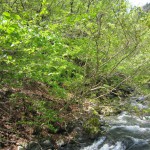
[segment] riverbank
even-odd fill
[[[126,88],[118,88],[119,93],[122,97],[118,96],[116,91],[106,95],[102,98],[96,99],[85,97],[81,99],[77,99],[72,93],[68,96],[69,100],[64,99],[60,99],[53,96],[50,96],[43,84],[37,87],[33,87],[29,90],[26,88],[19,88],[3,87],[0,92],[1,103],[0,107],[2,111],[1,112],[1,139],[0,143],[1,149],[7,149],[8,147],[13,150],[20,146],[20,149],[25,146],[27,149],[36,149],[34,148],[42,146],[47,148],[48,147],[52,149],[65,149],[71,147],[79,147],[88,145],[94,141],[99,135],[103,135],[105,131],[103,127],[106,125],[103,119],[106,116],[115,115],[120,113],[128,107],[127,104],[128,102],[127,97],[130,96],[133,90],[131,87],[125,86],[120,86]],[[45,105],[48,110],[38,107],[37,103]],[[43,113],[47,114],[47,117],[43,119]],[[93,93],[97,94],[99,93],[94,91]],[[27,147],[26,143],[30,143]],[[32,108],[30,107],[32,104]],[[49,116],[51,114],[53,116]],[[81,145],[78,143],[82,143]],[[54,118],[54,120],[51,119]]]

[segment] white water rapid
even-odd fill
[[[101,137],[91,145],[80,149],[81,150],[150,150],[150,116],[145,116],[141,118],[138,117],[130,114],[126,112],[124,112],[117,116],[112,116],[105,119],[107,120],[105,120],[110,126],[110,128],[108,132],[105,136]],[[136,101],[134,101],[130,104],[136,106],[140,109],[147,107]]]

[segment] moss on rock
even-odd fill
[[[94,117],[92,118],[91,118],[86,121],[85,122],[83,126],[84,129],[88,134],[93,135],[94,135],[100,132],[100,124],[101,126],[100,121],[98,117]]]

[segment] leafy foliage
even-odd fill
[[[150,3],[148,3],[144,5],[143,8],[144,11],[149,12],[150,10]]]
[[[25,90],[37,92],[44,92],[45,87],[37,88],[42,85],[46,85],[46,95],[52,95],[58,98],[73,99],[67,96],[72,92],[75,98],[82,96],[89,95],[97,99],[97,94],[88,94],[93,90],[98,89],[98,97],[104,94],[108,96],[110,94],[120,88],[125,89],[126,85],[132,82],[141,85],[147,84],[150,80],[149,75],[150,57],[148,44],[150,40],[149,38],[150,30],[150,16],[149,12],[145,12],[139,8],[131,8],[127,2],[123,0],[117,1],[113,0],[57,0],[41,0],[37,1],[21,0],[20,1],[10,0],[1,2],[0,21],[0,76],[1,83],[0,87],[6,86],[18,88],[22,88]],[[46,123],[51,130],[55,131],[55,127],[53,126],[53,122],[57,122],[59,119],[56,112],[46,107],[44,102],[39,100],[38,103],[32,102],[31,107],[35,107],[39,112],[43,112],[33,121],[20,120],[25,123],[38,124],[40,125],[41,121]],[[119,76],[124,74],[123,78]]]

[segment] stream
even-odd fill
[[[80,135],[77,142],[76,142],[64,144],[63,140],[59,142],[60,148],[59,146],[58,150],[150,150],[150,111],[147,116],[141,116],[139,117],[130,113],[124,111],[120,114],[113,116],[104,117],[104,121],[109,127],[104,126],[104,130],[107,130],[106,134],[102,136],[96,138],[96,140],[92,139],[91,137],[82,135],[82,131],[77,131],[81,134],[81,138]],[[144,96],[146,97],[140,96],[142,97],[133,97],[129,100],[131,105],[141,111],[145,109],[150,107],[150,101],[149,97]],[[51,142],[47,140],[43,142],[38,144],[34,142],[28,145],[29,146],[25,149],[28,150],[41,150],[42,147],[42,150],[53,150],[53,146]]]
[[[105,120],[109,125],[110,127],[107,133],[107,134],[102,137],[99,138],[99,139],[89,146],[81,148],[80,150],[150,150],[150,114],[149,116],[139,117],[130,114],[126,112],[122,112],[122,113],[116,116],[111,116],[106,118]],[[138,107],[138,109],[142,110],[143,109],[147,107],[149,106],[147,105],[145,105],[140,102],[145,100],[144,99],[136,99],[135,101],[134,97],[132,100],[131,98],[131,105]]]

